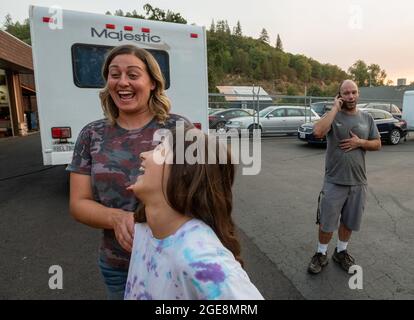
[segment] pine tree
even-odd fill
[[[216,32],[220,33],[224,33],[225,31],[225,21],[223,20],[218,20],[216,24]]]
[[[225,20],[225,33],[230,34],[231,34],[231,31],[227,20]]]
[[[30,19],[25,19],[22,24],[19,21],[13,22],[12,18],[10,14],[5,15],[5,21],[3,27],[4,30],[19,39],[30,45],[31,45],[30,25],[29,20]]]
[[[281,50],[279,51],[283,51],[283,46],[282,41],[279,34],[277,34],[276,49]]]
[[[210,30],[209,31],[213,33],[217,30],[216,29],[215,23],[213,18],[210,28]]]
[[[263,28],[260,35],[259,40],[263,42],[268,44],[269,42],[269,37],[266,29],[264,28]]]
[[[116,10],[114,14],[115,16],[119,16],[123,17],[124,15],[123,11],[121,10],[123,9],[118,9],[120,10]]]
[[[6,30],[9,26],[13,25],[13,23],[12,18],[10,14],[7,14],[5,17],[4,27]]]
[[[240,36],[241,38],[242,34],[242,30],[241,26],[240,21],[237,21],[237,24],[235,28],[234,29],[234,35],[236,36]]]

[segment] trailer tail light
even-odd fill
[[[42,21],[45,23],[53,23],[53,18],[49,17],[43,17]]]
[[[71,138],[71,128],[69,127],[52,127],[52,138],[55,139],[66,139]]]
[[[140,30],[144,33],[150,33],[150,28],[143,28]]]
[[[114,24],[106,24],[106,28],[109,29],[115,29],[116,28]]]
[[[200,130],[202,129],[202,127],[201,123],[193,123],[194,127]]]
[[[190,36],[192,38],[198,38],[198,34],[194,33],[191,33]]]
[[[131,26],[124,26],[124,30],[127,31],[133,31],[133,27]]]

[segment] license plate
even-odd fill
[[[73,151],[74,149],[74,145],[53,145],[53,151],[56,152],[64,152]]]
[[[306,137],[306,133],[304,132],[300,132],[300,138],[305,139]]]

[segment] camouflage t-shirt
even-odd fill
[[[154,119],[142,128],[131,130],[126,130],[117,124],[113,125],[106,119],[98,120],[88,124],[82,129],[77,139],[73,155],[72,163],[67,167],[68,171],[91,176],[91,181],[94,200],[107,207],[122,209],[130,212],[135,211],[139,203],[133,193],[126,190],[126,187],[134,183],[140,174],[138,170],[141,164],[140,153],[154,149],[155,145],[153,138],[155,131],[161,128],[171,129],[175,127],[176,121],[184,121],[189,124],[188,120],[172,113],[163,126]],[[128,270],[130,254],[121,247],[117,241],[113,230],[104,230],[100,250],[100,258],[111,267]]]

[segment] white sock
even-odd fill
[[[337,246],[337,251],[338,253],[347,249],[348,242],[343,242],[338,239]]]
[[[318,245],[317,252],[319,253],[323,253],[321,254],[326,255],[327,250],[328,246],[328,244],[322,244],[319,242],[318,241]]]

